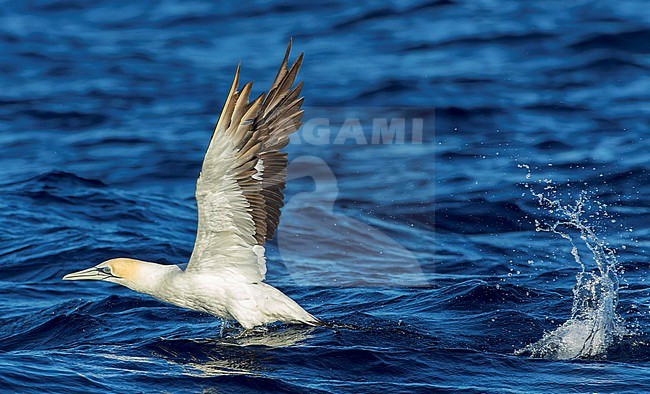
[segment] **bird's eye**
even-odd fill
[[[107,274],[111,274],[111,268],[107,266],[102,268],[102,272]]]

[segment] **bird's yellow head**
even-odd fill
[[[104,262],[96,266],[80,271],[71,273],[64,276],[62,280],[98,280],[118,283],[129,282],[135,282],[138,277],[140,269],[144,262],[138,260],[125,258],[116,258]]]

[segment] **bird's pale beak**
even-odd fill
[[[61,279],[65,280],[102,280],[110,276],[103,272],[98,267],[92,267],[81,271],[70,273],[66,275]]]

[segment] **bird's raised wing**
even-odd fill
[[[194,249],[186,270],[191,271],[217,270],[230,272],[234,275],[242,275],[251,280],[263,280],[266,272],[264,245],[267,240],[272,238],[279,223],[280,209],[283,205],[283,190],[285,185],[287,161],[286,154],[280,151],[289,143],[289,135],[300,128],[302,113],[301,107],[303,100],[300,96],[302,84],[293,85],[302,61],[302,53],[289,69],[288,58],[291,47],[290,42],[281,66],[268,94],[263,94],[249,102],[252,81],[246,84],[238,91],[240,67],[236,72],[234,80],[210,142],[196,187],[196,197],[198,208],[198,228]]]

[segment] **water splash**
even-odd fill
[[[538,193],[529,185],[525,185],[537,199],[540,205],[557,219],[551,225],[535,220],[536,230],[554,233],[567,240],[571,245],[571,254],[581,270],[576,277],[576,283],[573,289],[573,304],[570,319],[553,331],[545,333],[540,340],[516,351],[515,354],[554,359],[563,359],[586,358],[604,356],[609,346],[626,333],[624,321],[616,312],[618,301],[619,277],[620,271],[615,251],[607,246],[606,242],[597,236],[593,226],[589,222],[589,218],[608,217],[604,204],[590,202],[585,191],[581,191],[574,204],[564,204],[557,198],[557,191],[552,181],[546,179],[540,182],[545,185],[543,192]],[[588,268],[580,253],[575,234],[593,256],[594,267]],[[526,179],[530,179],[530,169],[526,166],[520,166],[529,170]],[[589,210],[592,214],[586,215]]]

